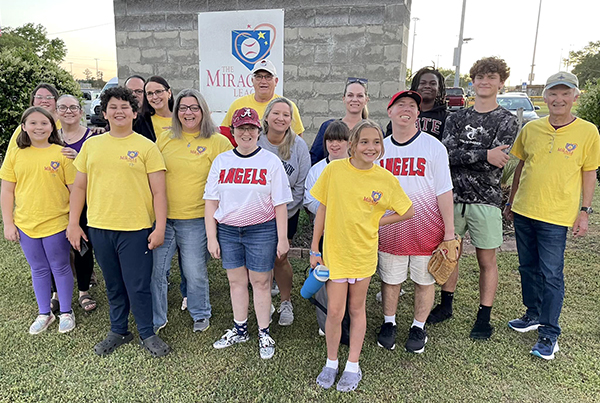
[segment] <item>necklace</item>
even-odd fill
[[[78,127],[78,129],[75,133],[75,134],[68,136],[67,135],[64,130],[64,129],[61,128],[59,132],[63,141],[68,144],[73,144],[73,140],[80,136],[80,127]]]

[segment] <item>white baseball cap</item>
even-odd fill
[[[261,70],[262,70],[266,71],[274,76],[277,76],[277,72],[275,67],[273,63],[270,61],[266,59],[262,59],[256,63],[252,71],[252,74],[254,74]]]

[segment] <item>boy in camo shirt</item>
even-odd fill
[[[477,259],[480,270],[480,304],[476,321],[469,337],[475,339],[490,339],[494,329],[490,323],[490,314],[498,283],[498,271],[496,259],[496,249],[503,243],[501,210],[502,204],[502,193],[500,182],[503,168],[509,159],[508,151],[518,132],[517,119],[506,109],[498,105],[496,97],[509,75],[510,70],[503,59],[492,57],[478,60],[469,71],[476,97],[474,106],[457,112],[449,116],[446,122],[442,138],[443,144],[447,147],[454,189],[454,219],[455,231],[463,237],[468,230],[472,243],[476,248]],[[426,321],[433,324],[444,321],[452,316],[452,301],[458,278],[458,268],[442,288],[441,303],[434,308]]]

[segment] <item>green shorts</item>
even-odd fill
[[[462,237],[469,231],[472,244],[477,248],[482,249],[494,249],[499,247],[503,244],[502,221],[502,215],[501,210],[497,207],[480,204],[472,204],[454,203],[454,220],[455,232]]]

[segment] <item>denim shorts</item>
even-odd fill
[[[276,222],[274,219],[267,222],[250,226],[238,227],[222,224],[218,224],[217,236],[221,251],[222,264],[224,269],[232,269],[244,266],[249,270],[256,272],[267,272],[273,269],[277,251],[277,244],[278,240]]]

